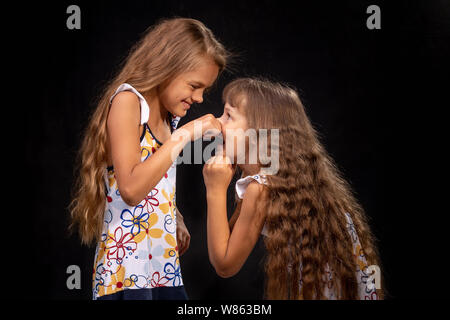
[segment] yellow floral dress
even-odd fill
[[[151,291],[156,288],[167,287],[184,289],[180,266],[176,235],[175,191],[176,185],[176,163],[175,161],[159,182],[137,206],[130,206],[125,203],[120,195],[114,173],[114,167],[105,168],[106,202],[102,235],[96,249],[93,276],[93,300],[120,292],[122,296],[128,290],[140,289],[146,291],[146,297],[152,297]],[[126,90],[136,93],[140,99],[141,107],[141,122],[144,126],[140,141],[141,151],[141,161],[148,159],[162,144],[153,135],[147,124],[150,110],[145,98],[134,88],[130,85],[125,83],[120,86],[110,100],[119,92]],[[171,126],[174,131],[180,118],[170,115]]]

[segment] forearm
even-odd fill
[[[183,222],[184,224],[184,218],[179,211],[177,207],[176,209],[176,215],[177,225],[178,223],[179,222]]]
[[[142,201],[163,177],[175,160],[178,155],[189,140],[185,138],[178,139],[168,139],[157,151],[144,161],[137,164],[133,167],[127,179],[127,185],[129,186],[126,190],[126,196],[131,204],[135,205]]]
[[[242,202],[238,202],[235,210],[232,216],[229,221],[229,224],[230,232],[232,232],[234,226],[238,218],[240,213],[241,203]]]
[[[216,270],[224,269],[226,265],[226,256],[230,234],[230,230],[227,217],[226,200],[226,190],[214,191],[207,191],[207,234],[208,252],[210,260]]]

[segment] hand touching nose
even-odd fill
[[[219,135],[222,131],[222,125],[220,121],[211,114],[208,114],[201,117],[191,121],[184,125],[182,128],[187,131],[192,142],[193,141],[201,137],[210,136],[215,136]]]
[[[211,120],[210,127],[207,128],[203,133],[203,137],[207,139],[211,139],[212,137],[216,137],[221,135],[222,133],[222,123],[220,120],[220,118],[214,118],[212,119]]]

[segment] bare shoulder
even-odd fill
[[[264,185],[261,184],[256,181],[251,181],[248,185],[244,195],[244,202],[247,198],[247,200],[251,199],[255,199],[255,200],[259,197],[263,195],[264,191]]]
[[[260,234],[264,223],[266,214],[265,213],[265,186],[253,180],[247,187],[242,203],[242,206],[240,210],[239,217],[237,218],[236,225],[233,229],[241,230],[246,237],[251,237],[256,241]]]
[[[139,98],[134,92],[127,90],[125,90],[120,92],[115,95],[112,101],[112,103],[125,103],[123,102],[139,103]]]
[[[251,208],[250,212],[254,213],[260,211],[260,210],[253,210],[258,208],[259,209],[263,206],[264,206],[264,202],[266,191],[265,186],[255,181],[251,181],[247,187],[242,203],[242,207],[245,208]]]
[[[140,115],[140,102],[138,96],[134,93],[130,91],[122,91],[115,95],[112,101],[108,117],[108,123],[113,124],[117,122],[130,120],[128,121],[132,122],[139,123]]]

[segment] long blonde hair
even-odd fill
[[[69,206],[71,221],[70,230],[77,226],[83,244],[90,244],[99,240],[103,223],[106,200],[106,191],[104,183],[104,176],[107,162],[107,118],[110,108],[110,98],[122,83],[128,83],[141,93],[145,94],[151,90],[182,73],[194,69],[203,58],[212,59],[222,72],[226,66],[229,53],[206,26],[198,20],[185,18],[174,18],[162,20],[147,29],[141,38],[131,49],[120,71],[104,88],[96,108],[91,117],[85,132],[78,155],[73,199]]]
[[[237,107],[242,107],[250,128],[258,129],[279,129],[279,169],[276,174],[267,176],[268,184],[265,188],[260,206],[265,216],[269,236],[264,240],[267,251],[265,295],[270,299],[318,299],[325,298],[323,277],[327,263],[333,271],[333,283],[335,288],[339,288],[339,299],[356,299],[358,294],[356,275],[357,266],[353,251],[353,245],[347,227],[344,213],[349,213],[356,229],[367,261],[369,265],[380,265],[379,257],[374,237],[363,209],[356,199],[349,184],[345,181],[331,157],[327,154],[307,116],[297,92],[286,85],[256,78],[242,78],[233,81],[226,86],[223,93],[223,100]],[[287,266],[291,262],[293,272],[290,273]],[[301,291],[298,284],[301,278],[302,284]],[[383,293],[380,289],[377,293],[382,297]]]

